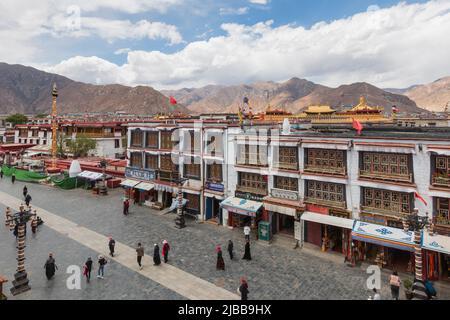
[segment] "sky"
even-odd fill
[[[264,81],[285,81],[295,76],[333,87],[354,82],[368,82],[383,88],[403,88],[417,84],[428,83],[450,74],[450,0],[411,1],[375,0],[150,0],[1,0],[0,5],[0,61],[27,65],[66,76],[74,80],[97,84],[149,85],[159,89],[177,89],[185,87],[199,87],[211,84],[231,85]]]

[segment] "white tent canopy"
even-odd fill
[[[89,171],[83,171],[77,175],[78,177],[85,178],[91,180],[98,180],[102,178],[103,174],[101,173]]]

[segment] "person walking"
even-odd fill
[[[390,277],[389,283],[390,283],[392,299],[397,300],[399,299],[399,293],[401,282],[399,277],[397,271],[394,271],[392,275]]]
[[[144,247],[140,244],[142,243],[138,243],[138,245],[136,249],[137,255],[137,262],[141,271],[143,269],[141,262],[144,255]]]
[[[154,265],[160,265],[161,263],[160,255],[159,251],[159,247],[156,243],[154,246],[154,252],[153,257]]]
[[[26,184],[23,189],[23,194],[24,198],[26,198],[28,191]]]
[[[167,241],[168,240],[163,240],[162,254],[164,259],[164,262],[167,263],[168,261],[168,256],[170,249],[170,247]]]
[[[242,259],[249,260],[251,260],[250,243],[251,242],[247,241],[246,240],[245,249],[244,255]]]
[[[90,256],[85,263],[84,267],[84,271],[83,273],[86,277],[87,282],[90,282],[92,267],[93,262]]]
[[[245,278],[243,277],[241,277],[240,281],[240,285],[238,289],[238,293],[239,292],[241,296],[241,300],[248,300],[248,295],[249,291],[248,288],[248,284]]]
[[[16,178],[15,173],[12,173],[11,180],[11,181],[14,185]]]
[[[26,206],[29,206],[32,199],[30,195],[31,194],[27,194],[25,198],[25,202]]]
[[[128,199],[125,199],[123,202],[123,214],[125,215],[129,214],[128,213],[129,204]]]
[[[101,255],[99,255],[98,260],[99,267],[97,277],[98,278],[104,279],[104,268],[107,263],[107,260]]]
[[[233,260],[233,249],[234,245],[232,241],[233,240],[229,240],[227,250],[229,254],[230,258],[230,260]]]
[[[46,274],[47,279],[50,280],[51,280],[55,273],[55,269],[56,271],[58,269],[54,258],[52,253],[49,253],[49,256],[44,266]]]
[[[115,241],[110,235],[109,239],[109,243],[108,243],[110,254],[113,258],[114,256],[115,245]]]
[[[250,226],[246,225],[244,228],[244,232],[245,238],[246,241],[250,241],[250,233],[251,231]]]
[[[216,269],[219,270],[225,270],[225,266],[224,261],[222,254],[222,251],[220,246],[219,244],[216,248],[217,256]]]

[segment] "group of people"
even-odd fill
[[[225,270],[225,263],[223,257],[222,249],[220,245],[217,245],[216,248],[217,258],[216,269],[219,270]],[[242,259],[247,260],[251,260],[250,244],[250,240],[246,240],[246,242],[244,250],[244,255]],[[233,260],[234,256],[234,245],[231,239],[228,241],[227,250],[230,256],[230,260]]]
[[[142,265],[142,259],[144,255],[144,248],[141,243],[138,243],[138,245],[136,249],[137,258],[137,262],[140,269],[142,270],[143,266]],[[160,249],[157,243],[154,244],[153,255],[153,262],[156,266],[161,264]],[[161,253],[162,253],[164,261],[164,263],[168,263],[168,257],[170,249],[170,246],[167,240],[163,240],[162,243],[163,245]]]

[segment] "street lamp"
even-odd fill
[[[414,231],[415,255],[415,278],[418,280],[423,280],[422,269],[422,254],[421,243],[422,233],[424,228],[429,222],[427,216],[419,216],[419,211],[416,207],[412,213],[404,216],[403,219],[404,232],[410,231]]]
[[[177,209],[177,216],[175,219],[175,227],[179,229],[181,229],[185,227],[185,221],[183,207],[183,201],[182,186],[184,182],[188,180],[187,178],[182,178],[179,172],[178,174],[178,178],[174,179],[178,185],[177,202],[178,200]]]
[[[12,281],[13,287],[10,292],[15,295],[22,293],[31,289],[29,285],[28,286],[29,281],[26,273],[24,264],[25,258],[25,231],[26,225],[29,220],[37,214],[31,212],[31,210],[27,211],[21,211],[14,214],[7,220],[12,228],[17,226],[18,230],[17,260],[18,263],[17,272],[14,276],[15,280]]]

